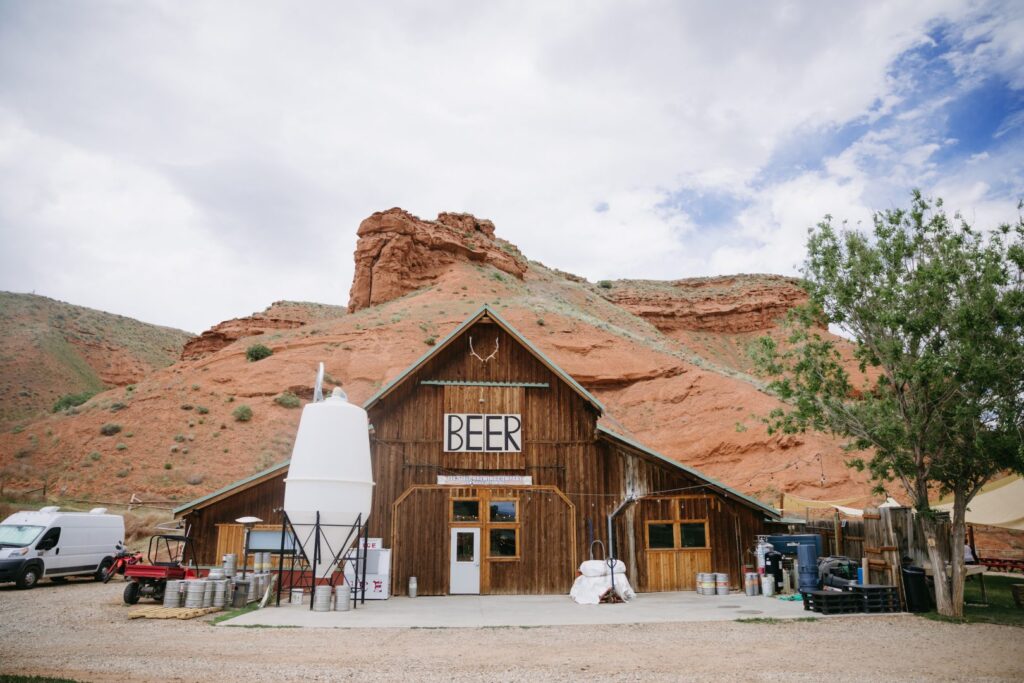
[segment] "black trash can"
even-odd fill
[[[921,567],[911,566],[905,566],[901,569],[908,612],[926,612],[931,610],[931,600],[927,586],[925,570]]]

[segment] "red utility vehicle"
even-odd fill
[[[125,588],[123,596],[125,604],[136,604],[141,597],[149,597],[158,602],[162,601],[168,580],[176,580],[200,577],[199,569],[183,566],[182,559],[186,554],[191,558],[196,557],[194,545],[188,536],[178,535],[159,535],[151,538],[147,555],[147,563],[128,564],[125,568],[124,575],[129,582]]]

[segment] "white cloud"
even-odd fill
[[[889,71],[896,56],[928,40],[926,30],[937,18],[959,21],[972,10],[958,2],[845,5],[750,3],[720,5],[592,2],[534,5],[510,2],[473,4],[187,3],[132,5],[24,5],[0,9],[0,237],[17,248],[0,254],[0,288],[31,290],[195,331],[282,298],[346,303],[356,226],[369,213],[397,205],[428,218],[443,210],[470,211],[494,220],[500,233],[534,259],[592,277],[678,277],[715,271],[785,270],[798,259],[805,229],[827,211],[859,217],[876,195],[868,161],[904,152],[880,136],[863,138],[852,152],[835,155],[826,169],[765,185],[759,179],[784,139],[881,117],[902,103],[901,85]],[[728,192],[750,203],[730,233],[708,234],[687,215],[659,208],[667,195],[682,187]],[[986,30],[1004,42],[958,68],[1009,68],[1014,36],[994,24]],[[908,178],[927,170],[935,141],[922,138],[903,161]]]

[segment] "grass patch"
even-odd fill
[[[275,398],[274,401],[278,406],[291,409],[301,407],[301,399],[292,392],[284,392]]]
[[[1024,627],[1024,609],[1016,607],[1013,599],[1011,585],[1024,582],[1023,578],[986,575],[985,583],[988,606],[982,606],[980,580],[975,578],[965,583],[965,599],[964,618],[958,619],[943,616],[933,611],[919,615],[936,621],[955,623],[985,623]]]
[[[230,610],[218,615],[207,623],[214,625],[252,611],[258,609],[259,602],[249,603],[246,607]]]
[[[105,436],[112,436],[122,431],[122,427],[118,424],[114,423],[105,423],[100,429],[100,433]]]
[[[734,620],[739,623],[758,624],[777,624],[791,622],[814,622],[819,621],[819,617],[800,617],[788,619],[783,619],[771,617],[753,617],[749,618],[741,618]]]
[[[59,412],[68,408],[82,405],[95,395],[98,391],[84,391],[84,392],[72,394],[67,394],[59,398],[55,403],[52,408],[53,413]]]
[[[248,405],[241,405],[232,412],[233,416],[236,421],[241,422],[247,422],[251,420],[253,416],[253,411]]]

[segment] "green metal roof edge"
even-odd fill
[[[473,386],[496,387],[550,388],[549,382],[517,382],[483,381],[440,380],[421,380],[420,385],[437,386]]]
[[[486,304],[481,307],[431,349],[426,352],[393,380],[384,386],[362,404],[363,409],[368,410],[381,398],[402,382],[418,368],[433,356],[441,352],[451,341],[485,314],[490,315],[496,322],[521,343],[533,354],[583,397],[598,409],[600,413],[605,413],[605,407],[573,378],[537,348],[517,330],[500,316],[496,311]]]
[[[773,507],[763,503],[752,497],[742,493],[704,474],[677,461],[667,457],[638,442],[601,425],[597,426],[598,431],[605,433],[616,439],[649,455],[674,466],[694,476],[706,481],[711,485],[752,504],[768,512],[776,517],[780,517],[781,513]]]
[[[246,478],[236,481],[221,488],[207,495],[173,509],[172,513],[175,517],[181,512],[197,507],[203,503],[222,494],[271,474],[288,466],[291,460],[288,460],[284,462],[252,475]]]

